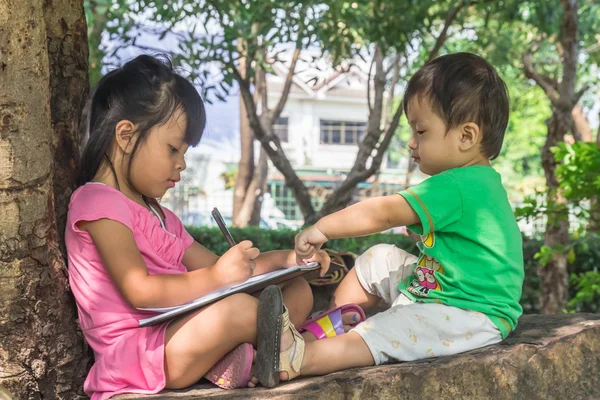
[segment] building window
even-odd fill
[[[303,221],[303,216],[301,211],[291,189],[286,186],[284,182],[280,181],[270,181],[268,184],[268,190],[275,201],[275,205],[284,213],[286,220],[295,221]],[[311,204],[317,213],[322,207],[323,201],[311,196]],[[308,189],[310,189],[309,185]]]
[[[279,117],[273,124],[273,130],[274,134],[278,136],[281,142],[288,142],[288,117]]]
[[[337,121],[333,120],[320,120],[320,140],[322,144],[356,145],[362,140],[366,132],[366,122]]]

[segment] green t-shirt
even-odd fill
[[[522,238],[499,175],[493,168],[485,166],[471,166],[449,170],[433,176],[418,185],[398,193],[404,197],[415,211],[422,223],[407,228],[423,237],[418,246],[421,252],[418,261],[414,266],[414,274],[401,282],[398,289],[414,301],[423,302],[435,302],[483,313],[488,316],[501,332],[504,339],[515,328],[523,310],[519,303],[524,276]]]

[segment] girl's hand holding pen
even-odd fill
[[[243,282],[248,279],[253,275],[253,271],[255,267],[255,259],[260,253],[259,249],[253,247],[253,243],[249,240],[245,240],[234,246],[221,256],[217,262],[212,266],[215,278],[219,280],[224,286]]]

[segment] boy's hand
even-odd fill
[[[245,240],[236,245],[231,248],[214,264],[213,269],[215,273],[215,277],[225,285],[240,283],[248,279],[253,275],[253,271],[255,267],[255,258],[261,253],[258,249],[253,247],[252,241]]]
[[[298,233],[295,238],[295,250],[298,264],[301,265],[303,260],[310,259],[321,247],[328,239],[316,226],[312,226]]]
[[[321,267],[320,269],[319,276],[322,277],[326,274],[330,266],[330,258],[326,251],[322,250],[318,250],[311,258],[302,260],[308,263],[313,262],[317,262],[319,263]]]

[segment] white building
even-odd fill
[[[286,155],[299,176],[309,188],[315,207],[319,208],[325,199],[343,180],[354,163],[358,150],[358,144],[365,133],[369,114],[366,96],[368,75],[356,67],[342,72],[330,69],[324,72],[298,65],[297,70],[304,71],[295,75],[288,99],[282,114],[274,126],[275,133],[279,135]],[[225,136],[230,142],[202,141],[198,149],[190,150],[188,158],[188,171],[184,177],[185,185],[165,200],[181,215],[196,212],[206,213],[217,205],[224,216],[231,215],[233,196],[232,189],[225,189],[224,173],[235,170],[240,156],[239,143],[239,97],[230,97],[227,106],[207,107],[209,137],[212,126],[220,131],[221,140]],[[263,205],[263,217],[283,217],[297,223],[302,222],[302,215],[291,192],[285,185],[282,175],[270,163],[268,190],[274,202],[267,196]],[[377,181],[373,178],[360,184],[355,195],[355,199],[392,193],[404,187],[407,167],[406,159],[392,166],[385,156]],[[276,74],[267,77],[269,106],[274,107],[280,96],[288,70],[284,65],[277,63],[274,67]],[[422,179],[417,170],[412,181],[414,183]],[[260,144],[256,142],[256,155],[258,158]],[[195,190],[187,190],[184,186],[199,188]]]
[[[316,69],[296,67],[303,72],[295,75],[286,106],[274,127],[282,142],[282,146],[287,156],[300,178],[304,181],[313,197],[313,204],[318,208],[329,194],[341,183],[354,164],[358,151],[358,144],[365,134],[369,115],[366,93],[368,75],[357,67],[342,71],[329,69],[322,73]],[[374,177],[358,185],[355,195],[356,200],[374,195],[390,194],[404,188],[406,182],[407,158],[394,165],[384,157],[376,185]],[[291,192],[285,185],[283,176],[271,165],[269,179],[269,191],[276,200],[276,204],[284,213],[287,219],[301,222],[302,217]],[[268,77],[268,91],[269,106],[274,107],[279,99],[288,71],[283,65],[278,64],[274,67],[276,74]],[[411,183],[419,182],[423,178],[417,170]],[[317,81],[311,85],[305,83]]]

